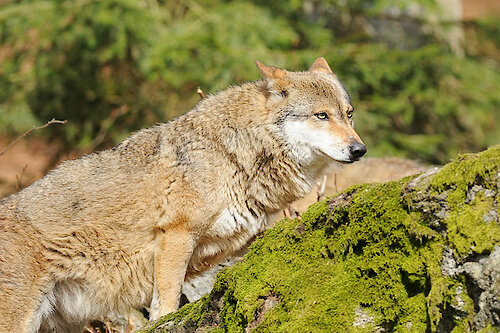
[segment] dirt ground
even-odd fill
[[[67,153],[63,153],[62,146],[59,142],[49,142],[37,137],[30,137],[21,140],[12,145],[3,155],[0,155],[0,198],[1,198],[16,192],[42,177],[62,161],[67,159],[79,157],[82,153],[77,151]],[[0,152],[13,140],[1,137],[0,136]]]

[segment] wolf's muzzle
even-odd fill
[[[357,142],[355,142],[349,146],[349,151],[351,156],[350,156],[352,160],[356,160],[362,157],[367,151],[367,149],[365,145],[361,143]]]

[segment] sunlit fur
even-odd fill
[[[359,139],[346,115],[350,102],[347,93],[321,57],[307,72],[290,72],[257,63],[264,79],[232,87],[204,99],[186,114],[170,122],[139,131],[113,149],[85,156],[77,160],[65,162],[42,179],[20,192],[0,201],[0,332],[78,332],[89,320],[114,312],[126,312],[131,307],[151,306],[152,319],[176,309],[185,276],[195,276],[239,249],[257,234],[268,228],[272,216],[292,201],[309,192],[314,181],[331,160],[352,161],[347,150],[350,143]],[[317,119],[317,111],[328,112],[329,121]]]

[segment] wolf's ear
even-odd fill
[[[286,72],[283,70],[279,68],[270,66],[267,66],[262,63],[258,61],[256,61],[256,65],[262,75],[264,79],[279,80],[284,80],[286,76]]]
[[[309,70],[311,72],[322,72],[326,73],[333,74],[333,73],[327,62],[324,57],[320,57],[316,59],[310,67]]]

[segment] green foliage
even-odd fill
[[[500,23],[497,17],[490,18],[479,20],[474,23],[477,30],[478,38],[484,41],[491,41],[494,45],[497,50],[500,48]]]
[[[153,79],[160,79],[176,90],[188,86],[193,92],[198,84],[211,92],[225,88],[229,84],[246,80],[257,77],[254,61],[264,55],[269,58],[274,54],[276,58],[283,57],[281,54],[292,48],[298,41],[299,37],[283,18],[273,18],[268,10],[243,2],[236,2],[205,8],[198,8],[189,11],[181,20],[177,20],[166,26],[155,44],[150,48],[147,60],[143,64],[143,70],[151,74]],[[281,63],[286,61],[282,58]]]
[[[498,70],[481,60],[457,57],[450,52],[447,46],[431,35],[418,31],[419,47],[409,49],[404,40],[380,43],[381,38],[370,34],[363,27],[370,22],[383,20],[389,8],[404,11],[416,2],[430,12],[439,11],[433,0],[406,0],[394,5],[392,1],[350,1],[328,0],[318,2],[305,0],[274,1],[214,0],[192,1],[79,0],[69,1],[56,0],[11,2],[0,8],[0,134],[12,134],[54,118],[69,120],[67,125],[47,129],[54,136],[63,138],[67,144],[83,147],[112,144],[124,138],[129,132],[186,112],[198,99],[195,90],[198,85],[207,93],[216,91],[228,85],[259,78],[254,60],[294,70],[304,70],[317,56],[325,56],[353,96],[358,131],[367,144],[371,155],[400,155],[442,164],[458,152],[479,150],[498,141],[500,130],[498,123],[500,76]],[[497,30],[495,23],[480,23],[485,34]],[[389,48],[400,42],[406,45],[401,48]]]
[[[465,38],[469,41],[466,45],[466,50],[470,55],[483,60],[489,61],[494,60],[497,67],[500,62],[500,22],[497,17],[492,17],[469,22],[465,26],[466,33]]]
[[[32,115],[42,122],[52,118],[69,120],[66,127],[54,127],[55,135],[63,135],[67,142],[87,146],[98,132],[107,129],[102,127],[104,120],[108,118],[122,106],[127,104],[129,111],[126,118],[112,125],[128,131],[138,125],[149,105],[148,96],[140,96],[144,78],[137,67],[137,62],[142,56],[142,50],[154,32],[155,25],[151,13],[138,2],[131,0],[107,1],[26,1],[5,6],[0,12],[0,31],[3,55],[3,60],[0,66],[0,100],[5,114],[17,113],[16,105],[25,106],[20,118],[24,115],[27,107]],[[2,131],[20,128],[14,121],[3,126]],[[13,118],[6,115],[1,118]]]
[[[500,86],[500,73],[490,67],[466,58],[459,58],[434,45],[421,48],[413,51],[389,50],[376,45],[367,45],[353,48],[350,52],[352,56],[345,55],[338,58],[338,71],[348,87],[360,112],[357,113],[356,126],[373,153],[380,155],[400,155],[412,158],[417,156],[433,163],[441,163],[461,152],[480,150],[498,142],[500,131],[497,120],[500,108],[500,95],[495,92]]]

